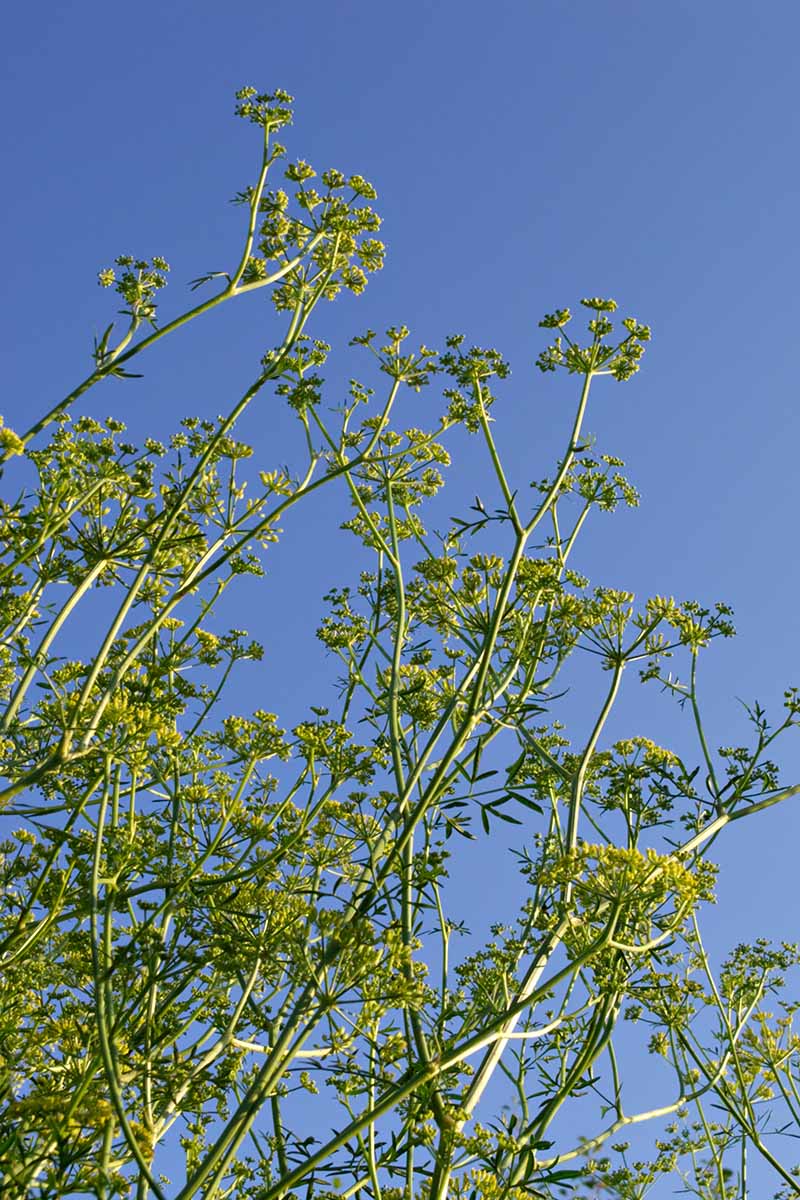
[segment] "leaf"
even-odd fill
[[[508,784],[513,783],[522,767],[525,761],[527,752],[524,748],[519,756],[510,766],[506,768],[506,779]]]
[[[509,791],[508,796],[512,798],[525,807],[530,810],[541,814],[544,811],[542,805],[519,792],[515,791]]]
[[[519,826],[523,824],[518,818],[513,817],[509,814],[502,812],[494,808],[492,810],[493,814],[501,820],[507,823]]]
[[[190,282],[189,286],[191,291],[195,291],[205,284],[216,278],[224,278],[231,282],[228,272],[218,271],[208,273],[200,276]]]
[[[109,372],[109,374],[117,378],[126,379],[133,379],[144,378],[141,373],[126,372],[122,368],[116,367],[112,367]]]
[[[546,1181],[548,1184],[560,1182],[566,1180],[578,1179],[583,1177],[583,1171],[571,1169],[573,1170],[562,1169],[549,1172],[546,1177]]]
[[[523,824],[520,820],[505,813],[499,810],[506,801],[500,800],[481,805],[482,820],[486,829],[486,822],[488,813],[507,823],[518,825]]]
[[[97,364],[101,364],[107,353],[108,343],[110,336],[116,322],[112,321],[103,333],[99,342],[95,338],[95,350],[94,354]]]

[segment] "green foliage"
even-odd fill
[[[638,370],[651,330],[628,317],[615,332],[613,300],[586,299],[588,337],[572,341],[567,308],[540,322],[557,335],[537,364],[581,381],[563,456],[547,479],[509,481],[492,431],[509,368],[499,353],[451,336],[443,353],[410,345],[404,325],[352,339],[374,373],[374,387],[353,379],[345,404],[329,403],[323,371],[330,348],[307,331],[316,306],[345,288],[358,295],[383,260],[372,186],[360,175],[315,171],[299,158],[267,189],[285,152],[272,136],[292,120],[288,94],[237,93],[237,115],[262,131],[258,179],[238,195],[247,225],[237,265],[194,281],[219,288],[211,298],[161,325],[156,300],[166,281],[167,262],[121,256],[98,279],[122,299],[126,331],[113,343],[111,323],[94,349],[94,372],[22,436],[0,427],[9,494],[0,507],[2,843],[0,925],[0,1170],[4,1197],[333,1197],[519,1200],[586,1188],[618,1199],[640,1197],[662,1176],[679,1172],[698,1197],[745,1196],[727,1161],[761,1153],[795,1196],[795,1177],[776,1158],[760,1106],[777,1096],[798,1123],[798,1042],[791,1005],[777,1019],[760,1006],[797,958],[794,947],[738,947],[715,978],[699,934],[703,906],[713,898],[715,870],[705,854],[731,823],[752,817],[799,791],[780,782],[771,746],[799,723],[800,701],[793,690],[777,725],[752,706],[753,745],[709,750],[698,697],[697,663],[706,645],[733,632],[729,609],[592,587],[571,561],[588,518],[639,501],[616,456],[595,453],[583,430],[593,382],[604,375],[624,382]],[[225,696],[232,673],[264,652],[244,631],[217,626],[218,601],[246,575],[260,578],[288,510],[324,487],[344,488],[353,509],[344,526],[369,568],[329,583],[317,636],[341,674],[336,696],[308,697],[307,716],[288,731],[273,712],[230,713]],[[78,401],[161,339],[238,295],[266,288],[285,329],[229,412],[213,422],[189,416],[172,435],[131,445],[121,421],[75,414]],[[494,841],[510,824],[518,831],[519,911],[495,914],[490,941],[469,938],[448,878],[466,839]],[[656,682],[685,708],[697,736],[696,766],[639,730],[607,747],[604,732],[628,670],[636,685]],[[252,448],[236,437],[237,422],[264,388],[289,407],[308,452],[302,464],[251,471]],[[449,438],[463,428],[482,444],[491,499],[429,534],[425,517],[450,468]],[[614,1043],[623,1020],[675,1077],[665,1104],[651,1114],[627,1111]],[[568,732],[561,705],[565,667],[579,660],[605,684],[605,698],[586,728]],[[628,1125],[675,1114],[653,1162],[633,1160],[615,1136]],[[444,399],[429,429],[395,424],[398,396],[440,383]],[[721,1104],[722,1120],[709,1124],[703,1098]],[[75,628],[92,647],[76,656]]]

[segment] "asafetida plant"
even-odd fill
[[[699,1196],[746,1195],[746,1153],[766,1156],[784,1188],[799,1190],[767,1142],[752,1090],[772,1076],[797,1110],[797,1071],[759,1002],[795,958],[794,948],[741,947],[716,981],[699,937],[703,906],[713,895],[715,869],[707,853],[728,828],[794,796],[770,759],[776,739],[797,726],[800,700],[791,690],[775,724],[758,708],[750,748],[714,751],[706,737],[696,683],[703,648],[732,633],[730,609],[591,586],[572,564],[591,514],[638,502],[617,458],[595,452],[585,429],[593,388],[613,389],[637,373],[651,330],[631,317],[617,322],[614,301],[594,297],[544,317],[540,370],[570,374],[577,388],[560,458],[544,480],[509,478],[493,433],[508,367],[499,353],[450,336],[441,352],[413,345],[404,326],[352,339],[362,370],[343,404],[322,377],[329,348],[312,330],[316,307],[346,288],[357,295],[384,260],[373,186],[363,178],[288,160],[276,137],[291,118],[289,95],[239,92],[237,112],[262,138],[256,181],[239,193],[245,235],[233,266],[193,281],[202,300],[168,320],[159,315],[168,262],[122,255],[98,277],[124,307],[95,344],[92,373],[24,430],[3,426],[0,758],[3,831],[0,904],[0,1174],[3,1197],[286,1198],[517,1200],[574,1193],[634,1197],[683,1173]],[[244,716],[230,710],[235,676],[263,647],[217,620],[220,600],[263,571],[293,509],[324,488],[349,496],[340,579],[330,580],[318,634],[321,654],[337,662],[338,687],[302,698],[306,717],[289,731],[267,707]],[[177,429],[132,445],[122,422],[87,412],[108,379],[128,380],[151,347],[217,308],[249,292],[270,294],[279,332],[228,412],[215,422],[189,415]],[[448,870],[472,838],[499,864],[508,826],[514,825],[519,905],[493,914],[490,941],[470,936]],[[697,738],[693,761],[636,730],[612,743],[605,731],[625,680],[675,693]],[[484,450],[483,501],[434,533],[427,518],[450,465],[449,438],[466,430]],[[257,397],[291,408],[307,457],[287,467],[258,462],[239,432],[240,420]],[[618,1055],[619,1031],[646,1030],[641,1049],[670,1058],[675,1082],[656,1110],[628,1107],[629,1049]],[[605,682],[600,709],[570,730],[562,705],[566,664]],[[673,1122],[654,1163],[628,1162],[622,1131],[648,1120]],[[403,424],[403,392],[427,388],[443,397],[428,429]],[[727,1115],[712,1128],[703,1104],[721,1102]]]

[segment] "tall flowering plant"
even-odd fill
[[[582,299],[578,333],[566,308],[544,317],[539,369],[574,376],[577,397],[560,457],[546,479],[510,478],[493,432],[508,367],[499,353],[451,336],[442,352],[412,347],[405,326],[352,339],[370,380],[352,380],[345,403],[331,404],[322,372],[330,348],[312,333],[316,307],[345,289],[358,294],[384,259],[373,187],[362,177],[288,161],[276,135],[291,121],[290,96],[242,89],[236,113],[259,130],[262,154],[254,182],[237,195],[246,228],[234,266],[193,281],[203,300],[163,322],[159,313],[168,262],[122,255],[98,277],[124,307],[95,344],[93,372],[23,433],[3,425],[0,761],[4,834],[0,864],[0,1176],[8,1198],[372,1197],[376,1200],[560,1196],[565,1188],[638,1198],[659,1175],[687,1168],[698,1195],[725,1196],[744,1144],[769,1159],[788,1189],[794,1178],[768,1147],[750,1095],[761,1075],[785,1069],[758,1000],[796,959],[793,947],[740,949],[716,982],[701,945],[700,920],[715,883],[708,851],[730,826],[791,798],[800,788],[783,784],[770,757],[774,741],[797,726],[800,700],[792,690],[776,723],[754,708],[752,746],[713,751],[704,729],[696,679],[704,647],[733,633],[729,609],[592,587],[572,563],[591,514],[639,502],[618,458],[596,452],[584,429],[594,387],[614,387],[637,373],[651,330],[601,298]],[[287,513],[322,488],[349,496],[342,579],[331,580],[317,637],[341,675],[333,696],[307,696],[307,717],[287,732],[272,711],[231,712],[229,680],[262,646],[216,619],[219,601],[265,568]],[[86,414],[95,389],[108,377],[126,379],[153,345],[246,293],[269,292],[284,330],[227,414],[132,444],[121,421]],[[448,873],[468,839],[484,841],[489,863],[510,824],[516,828],[517,910],[493,912],[488,942],[470,936]],[[624,684],[663,686],[688,710],[698,746],[692,761],[637,731],[610,743],[605,730]],[[256,396],[271,390],[303,431],[304,462],[260,469],[237,427]],[[425,523],[451,465],[448,443],[466,429],[484,452],[483,500],[435,533]],[[675,1084],[654,1111],[629,1109],[617,1045],[624,1022],[646,1031],[642,1050],[671,1058]],[[576,662],[606,682],[600,708],[576,729],[563,720],[561,677]],[[629,1164],[621,1130],[661,1117],[674,1123],[655,1161]],[[398,425],[397,404],[406,389],[435,388],[444,397],[430,428]],[[686,1126],[688,1112],[722,1096],[731,1122],[724,1138]],[[98,590],[105,600],[89,654],[75,658],[70,634]],[[698,1017],[717,1005],[717,1048],[696,1034]]]

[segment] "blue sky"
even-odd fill
[[[330,3],[178,2],[121,6],[85,2],[13,7],[5,17],[6,64],[0,89],[5,120],[3,215],[6,283],[3,415],[11,426],[46,408],[86,372],[92,337],[111,317],[110,299],[96,287],[96,271],[122,252],[165,255],[174,267],[164,311],[178,312],[189,278],[229,265],[238,242],[237,212],[226,201],[248,182],[258,145],[246,127],[231,118],[232,92],[246,82],[296,95],[296,122],[286,137],[292,155],[364,174],[378,186],[388,264],[360,300],[345,299],[322,318],[321,331],[340,347],[361,329],[405,321],[418,339],[436,347],[453,329],[501,350],[514,367],[498,413],[498,436],[513,475],[524,481],[545,474],[566,430],[566,394],[534,372],[540,314],[588,295],[609,295],[655,330],[642,374],[625,388],[609,383],[599,391],[589,422],[601,449],[623,456],[642,493],[642,508],[595,524],[577,563],[599,584],[734,604],[740,637],[710,650],[703,676],[713,741],[730,744],[743,733],[736,697],[780,707],[782,689],[800,681],[796,485],[800,426],[796,363],[800,319],[796,54],[800,8],[787,0],[756,4],[718,0],[547,2]],[[255,298],[183,333],[148,359],[146,379],[94,393],[89,410],[123,417],[138,434],[164,432],[185,413],[216,414],[248,378],[277,327],[268,305]],[[789,939],[798,935],[795,853],[800,819],[788,809],[734,832],[724,847],[720,908],[712,920],[719,947],[765,932]],[[253,595],[249,627],[268,644],[266,675],[249,683],[254,702],[291,708],[296,696],[285,647],[297,646],[299,678],[314,679],[319,655],[312,635],[321,597],[342,566],[321,512],[318,540],[307,527],[301,556],[288,547],[276,558],[274,597],[264,604]],[[265,404],[248,430],[270,465],[281,460],[285,418]],[[646,730],[658,740],[659,709],[648,701]],[[800,775],[800,755],[786,744],[787,775]],[[356,370],[342,351],[343,377]]]

